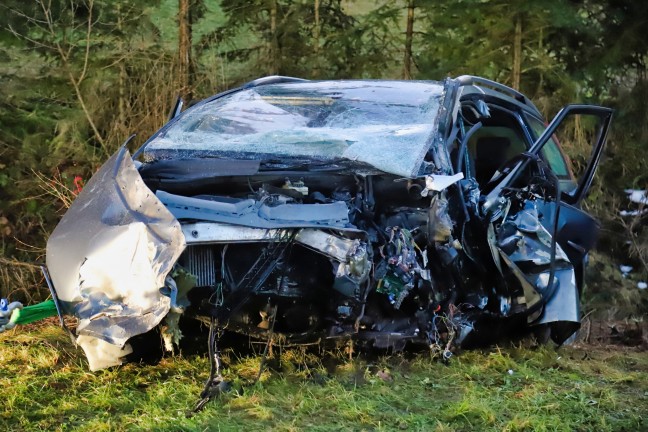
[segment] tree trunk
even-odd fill
[[[191,35],[192,31],[191,12],[191,0],[179,0],[179,10],[178,14],[179,32],[179,62],[178,66],[179,90],[181,96],[187,103],[192,99],[192,39]]]
[[[271,42],[270,40],[269,61],[269,75],[277,75],[279,68],[279,52],[277,28],[277,0],[272,0],[271,4],[270,17],[270,33]]]
[[[319,43],[320,37],[320,5],[320,0],[314,0],[314,30],[313,39],[314,65],[312,74],[313,78],[318,78],[320,72],[319,70],[320,60],[319,56],[320,52],[320,47]]]
[[[121,58],[118,64],[119,71],[118,80],[118,126],[121,130],[118,132],[122,133],[127,129],[126,122],[126,109],[127,105],[126,94],[126,81],[127,81],[125,60]],[[120,36],[118,39],[118,47],[120,55],[123,55],[124,51],[123,36],[123,18],[121,14],[121,4],[117,3],[117,29]]]
[[[520,86],[522,55],[522,17],[520,13],[516,15],[514,40],[513,55],[512,87],[513,88],[519,91]]]
[[[407,24],[406,29],[405,48],[404,57],[403,74],[403,78],[408,80],[412,78],[411,68],[412,60],[412,48],[413,30],[414,18],[415,0],[409,0],[407,10]]]
[[[539,75],[538,84],[536,92],[536,95],[539,96],[543,94],[542,90],[544,85],[544,62],[539,71]],[[543,42],[544,34],[543,27],[540,27],[538,34],[538,52],[542,54],[544,49]]]

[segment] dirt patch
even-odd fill
[[[605,320],[592,318],[586,318],[583,322],[575,342],[588,345],[621,345],[630,347],[634,347],[643,351],[648,350],[648,323],[640,319],[612,320]]]

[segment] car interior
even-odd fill
[[[524,152],[529,148],[529,144],[525,137],[522,127],[516,117],[510,111],[489,104],[490,117],[482,116],[478,119],[472,119],[463,111],[465,121],[472,123],[481,122],[482,126],[471,135],[467,144],[467,151],[470,164],[470,171],[474,176],[480,187],[484,187],[493,177],[498,170],[508,161],[517,155]],[[471,111],[471,117],[475,114]]]

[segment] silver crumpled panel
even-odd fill
[[[93,362],[86,345],[81,342],[90,340],[96,346],[97,339],[122,349],[129,338],[147,332],[157,325],[169,311],[170,299],[159,292],[168,273],[186,246],[180,224],[144,183],[135,166],[127,149],[123,147],[104,164],[90,180],[74,202],[52,234],[47,244],[47,265],[64,312],[79,317],[78,340],[89,357],[91,369],[109,366],[111,361]],[[115,359],[112,364],[121,363]]]

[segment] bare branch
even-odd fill
[[[13,36],[29,42],[37,46],[42,48],[46,48],[52,50],[56,50],[56,47],[52,45],[48,45],[41,42],[28,37],[23,34],[19,33],[18,33],[11,25],[6,28],[12,33]]]
[[[79,82],[83,81],[86,75],[88,66],[89,59],[90,41],[91,34],[92,28],[92,20],[93,4],[94,4],[93,0],[89,0],[88,5],[88,15],[86,37],[86,46],[84,58],[84,65],[81,73],[78,79]]]

